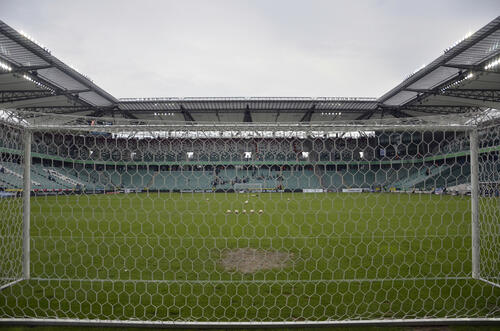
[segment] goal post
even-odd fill
[[[476,261],[476,276],[480,279],[500,288],[500,226],[499,222],[500,218],[500,151],[497,147],[500,143],[500,121],[496,119],[483,124],[479,124],[475,134],[477,137],[477,142],[471,145],[480,152],[477,155],[477,184],[475,185],[477,198],[472,201],[477,204],[477,208],[476,233],[478,231],[475,255]],[[471,156],[472,160],[476,157]]]
[[[12,111],[0,121],[0,323],[21,319],[30,321],[156,325],[214,326],[277,325],[315,325],[361,323],[432,322],[470,320],[499,321],[500,267],[499,186],[500,124],[497,120],[483,121],[475,114],[415,118],[294,124],[286,123],[179,123],[145,120],[138,124],[125,118],[108,119]]]
[[[26,280],[30,278],[30,234],[31,188],[31,150],[32,134],[29,129],[25,129],[23,135],[23,141],[24,155],[23,159],[24,163],[23,172],[23,278]]]
[[[261,183],[234,183],[233,188],[234,186],[234,191],[238,193],[244,192],[245,193],[259,193],[263,192],[263,184]]]
[[[29,177],[29,152],[24,152],[27,145],[29,150],[29,146],[24,139],[27,135],[27,130],[17,123],[13,123],[7,120],[4,124],[0,119],[0,292],[24,280],[29,273],[29,256],[26,249],[29,244],[30,237],[29,230],[26,226],[29,222],[29,189],[24,192],[23,187]],[[19,170],[18,177],[15,177],[17,187],[6,185],[5,177],[14,177],[4,165],[11,162],[17,164]],[[13,154],[7,153],[3,149],[7,146],[17,151]],[[26,191],[28,193],[27,198],[22,198]]]
[[[480,237],[479,214],[479,163],[478,148],[479,150],[478,135],[477,130],[470,130],[470,147],[471,169],[471,217],[472,221],[471,225],[472,253],[472,277],[478,279],[480,278]]]

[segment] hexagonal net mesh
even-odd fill
[[[21,153],[4,153],[1,149],[0,176],[0,232],[1,236],[0,255],[2,258],[0,261],[0,289],[7,287],[19,281],[23,274],[23,242],[22,238],[23,228],[23,207],[22,194],[23,180],[24,158]],[[0,130],[0,134],[1,148],[7,148],[18,151],[23,151],[23,130],[17,126],[6,123],[1,125]],[[15,165],[15,169],[11,167],[6,167],[6,163]]]
[[[500,145],[500,125],[496,122],[481,126],[478,131],[479,140],[478,175],[478,199],[480,239],[480,275],[483,279],[497,285],[500,284],[500,201],[499,197],[500,187],[500,153],[497,147]]]
[[[499,256],[500,252],[499,201],[499,122],[478,123],[465,119],[433,118],[395,121],[307,124],[231,124],[131,123],[127,121],[64,117],[49,117],[55,121],[34,117],[29,124],[3,119],[0,141],[1,280],[0,318],[67,319],[176,322],[298,322],[448,318],[500,318]],[[30,178],[24,181],[24,154],[32,156],[26,165]]]

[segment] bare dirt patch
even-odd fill
[[[452,330],[448,327],[446,326],[432,326],[428,327],[418,327],[408,330],[411,331],[448,331]]]
[[[243,273],[253,273],[264,270],[279,269],[289,266],[293,257],[293,254],[286,252],[262,250],[250,248],[238,248],[240,249],[229,250],[225,250],[222,254],[220,263],[226,271],[235,271]]]

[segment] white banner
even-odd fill
[[[341,190],[343,191],[341,192],[348,193],[361,193],[363,192],[363,188],[345,188]]]
[[[303,189],[303,193],[321,193],[325,191],[322,189]]]

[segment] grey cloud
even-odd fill
[[[443,49],[470,31],[475,31],[499,14],[500,4],[496,1],[381,1],[264,1],[192,1],[101,1],[97,0],[77,1],[48,0],[34,1],[2,0],[0,6],[4,21],[16,28],[24,30],[47,46],[62,60],[75,66],[116,97],[189,96],[379,96],[394,86],[413,70],[442,54]]]

